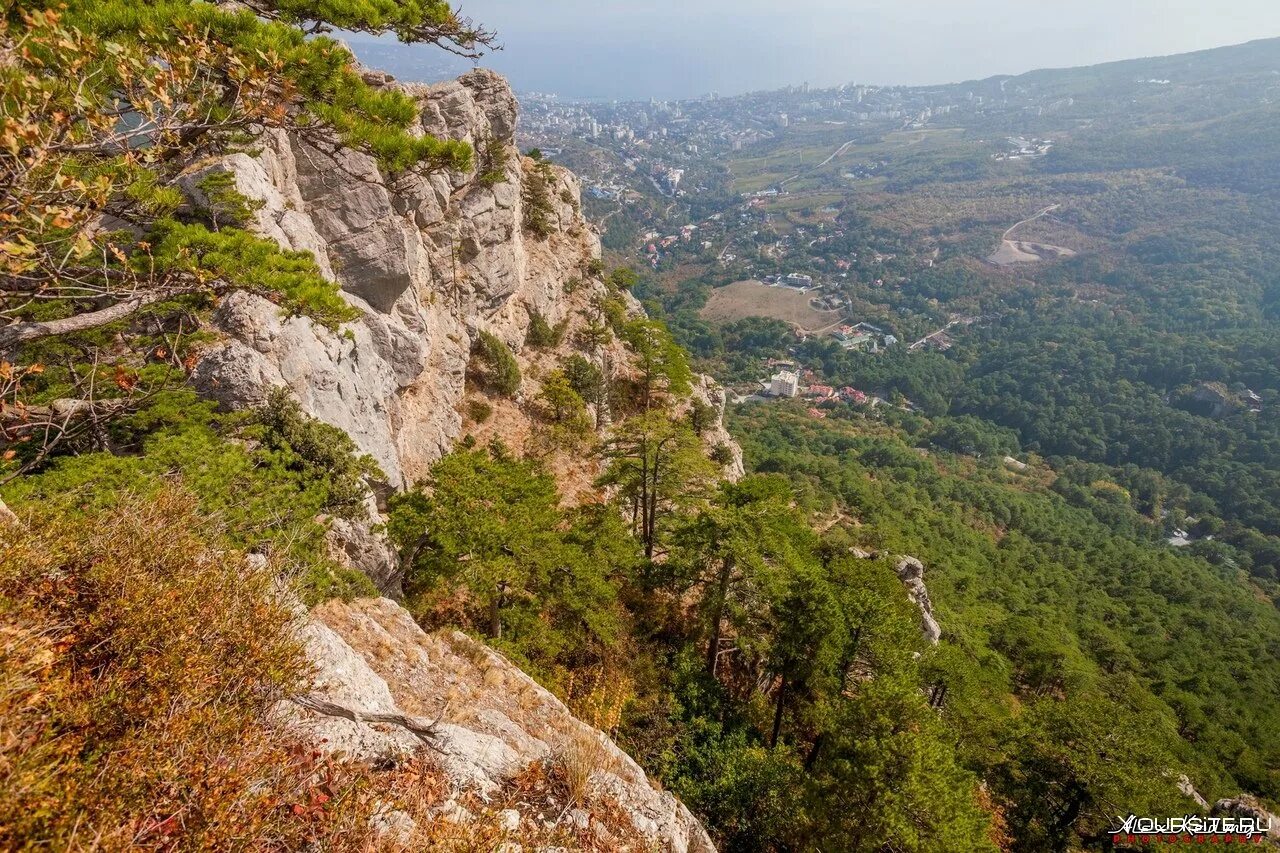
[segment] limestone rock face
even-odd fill
[[[387,599],[365,599],[350,603],[332,601],[314,609],[302,635],[316,672],[310,695],[361,715],[395,714],[436,723],[428,745],[403,727],[309,711],[291,704],[281,709],[292,724],[326,750],[377,763],[393,762],[421,749],[447,773],[457,791],[472,790],[487,796],[533,763],[568,755],[586,756],[591,766],[587,802],[601,808],[622,808],[638,833],[652,840],[656,848],[674,853],[709,853],[715,849],[704,828],[672,794],[656,789],[636,762],[600,732],[575,717],[563,703],[501,655],[459,632],[425,633],[402,607]],[[525,817],[514,811],[502,818],[516,825]]]
[[[201,184],[213,172],[230,175],[240,193],[260,203],[245,226],[291,250],[312,252],[322,273],[337,283],[360,317],[334,330],[284,312],[264,296],[235,291],[218,306],[213,320],[221,340],[204,351],[193,375],[198,391],[232,409],[262,404],[274,387],[287,387],[306,413],[344,430],[380,467],[391,490],[418,482],[459,437],[471,343],[483,329],[507,343],[528,366],[553,354],[521,353],[532,316],[581,322],[585,306],[607,289],[584,272],[600,250],[598,237],[580,215],[580,185],[573,174],[520,157],[515,147],[516,101],[505,80],[479,69],[447,84],[403,86],[420,107],[420,132],[471,143],[476,157],[467,171],[388,175],[359,151],[268,133],[256,155],[238,154],[193,165],[181,182],[192,206],[210,206]],[[430,756],[458,791],[486,797],[534,763],[576,755],[590,764],[589,794],[612,815],[620,811],[656,849],[692,853],[715,850],[704,828],[674,796],[655,787],[630,757],[503,657],[459,633],[425,634],[402,607],[386,598],[322,605],[306,621],[301,635],[315,669],[310,694],[278,705],[282,720],[325,750],[383,767],[415,754]],[[397,555],[377,528],[377,506],[371,505],[366,520],[327,519],[330,556],[371,576],[385,596],[400,593]],[[538,240],[524,231],[524,187],[533,176],[546,181],[550,235]],[[742,476],[741,451],[718,422],[705,434],[709,449],[725,443],[732,453],[725,476]],[[378,815],[375,828],[389,838],[410,836],[413,820],[393,809]],[[694,394],[722,413],[724,391],[704,378]],[[549,363],[525,372],[526,393],[534,392]],[[383,75],[367,73],[370,85],[395,85]],[[455,803],[450,819],[465,820],[466,809]],[[592,823],[591,814],[565,818]],[[506,816],[521,827],[526,815]]]
[[[734,481],[741,479],[745,474],[742,452],[741,448],[729,433],[724,425],[723,420],[727,397],[724,389],[709,376],[699,375],[695,380],[691,396],[708,405],[718,413],[715,422],[703,435],[703,441],[711,450],[722,446],[728,449],[731,459],[724,467],[724,478]]]
[[[362,318],[333,331],[301,317],[282,318],[278,308],[263,298],[239,292],[226,300],[214,318],[228,340],[207,352],[194,373],[198,389],[230,407],[260,403],[270,386],[288,386],[308,413],[349,432],[361,450],[376,459],[394,488],[418,480],[459,435],[466,366],[475,332],[485,328],[515,347],[522,345],[532,311],[558,323],[564,313],[564,283],[600,253],[598,238],[580,215],[578,179],[562,169],[549,166],[552,233],[546,240],[525,239],[521,185],[533,163],[520,157],[514,146],[516,100],[503,77],[478,69],[448,84],[404,87],[419,102],[422,133],[471,142],[477,155],[467,172],[385,175],[370,156],[339,146],[319,146],[280,134],[267,134],[258,157],[238,153],[192,169],[182,182],[194,205],[207,204],[199,185],[210,172],[230,173],[239,192],[261,204],[249,226],[287,249],[312,251],[323,273],[337,281]],[[500,180],[479,180],[483,170],[500,172]]]
[[[925,568],[921,561],[911,556],[901,556],[895,567],[896,573],[907,589],[908,596],[921,611],[922,631],[929,642],[936,645],[940,641],[941,630],[933,614],[933,609],[927,588],[923,579]]]
[[[1280,817],[1270,812],[1254,797],[1247,795],[1241,795],[1236,797],[1220,799],[1214,805],[1211,812],[1212,816],[1227,816],[1241,818],[1250,818],[1256,820],[1260,826],[1267,829],[1266,837],[1271,846],[1280,846]]]

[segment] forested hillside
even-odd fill
[[[6,4],[0,22],[0,106],[0,848],[20,850],[316,849],[323,850],[1019,851],[1109,849],[1116,816],[1249,812],[1280,800],[1280,337],[1279,219],[1268,181],[1272,82],[1249,57],[1207,76],[1238,111],[1157,128],[1205,98],[1191,85],[1136,117],[1112,68],[1057,117],[1006,103],[941,133],[862,135],[844,151],[884,159],[869,179],[834,155],[764,203],[743,202],[724,185],[690,207],[733,224],[742,258],[692,248],[686,264],[602,256],[575,177],[540,153],[515,149],[517,102],[505,80],[483,69],[435,86],[403,85],[359,64],[329,32],[338,28],[478,56],[494,36],[444,2],[94,2]],[[762,316],[721,322],[702,313],[714,288],[739,276],[799,270],[839,278],[843,309],[880,324],[874,352]],[[753,398],[729,407],[725,388],[756,392],[771,359],[798,362],[816,388],[808,401]],[[988,136],[1061,121],[1068,135],[1052,156],[997,160]],[[1029,243],[1062,245],[1020,269],[993,260],[1023,216]],[[1090,74],[1063,72],[1011,84],[1075,91]],[[1235,127],[1253,146],[1208,166]],[[746,151],[761,168],[777,151]]]
[[[1280,776],[1274,709],[1280,681],[1280,277],[1280,200],[1276,185],[1276,41],[1191,55],[975,81],[918,94],[970,106],[899,126],[864,121],[854,142],[821,165],[814,139],[837,139],[835,130],[793,126],[731,159],[731,180],[751,192],[724,207],[725,250],[670,249],[643,278],[639,291],[705,368],[745,397],[730,420],[752,470],[786,476],[803,506],[862,550],[912,554],[922,559],[944,639],[924,665],[929,677],[949,685],[941,713],[964,766],[988,783],[1016,850],[1101,845],[1106,813],[1135,809],[1173,814],[1189,807],[1166,782],[1184,774],[1211,799],[1245,790],[1275,803]],[[741,279],[776,280],[793,271],[812,277],[811,314],[778,312],[779,297],[761,287],[754,317],[749,297],[726,319],[718,289]],[[779,364],[798,368],[805,405],[759,396]],[[833,336],[834,325],[858,320],[896,336],[871,352]],[[1009,794],[1016,788],[1038,792],[1030,801]]]

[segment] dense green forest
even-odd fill
[[[787,477],[802,506],[863,549],[912,554],[923,560],[944,636],[940,647],[921,658],[924,672],[949,685],[940,718],[952,735],[960,764],[984,780],[998,799],[1018,785],[1041,793],[1043,814],[1021,799],[1000,817],[1016,849],[1058,849],[1051,835],[1067,790],[1117,806],[1159,794],[1143,785],[1181,773],[1219,794],[1241,788],[1275,801],[1280,775],[1275,713],[1280,651],[1280,266],[1272,41],[1209,53],[966,83],[961,87],[990,98],[1063,99],[1052,112],[995,107],[960,118],[962,142],[934,153],[883,149],[879,184],[849,187],[833,175],[808,177],[807,190],[843,195],[825,221],[800,200],[765,215],[743,214],[754,237],[733,244],[745,259],[732,268],[657,269],[636,290],[704,368],[744,394],[759,390],[769,359],[791,360],[812,371],[812,382],[857,388],[888,401],[877,408],[822,401],[815,416],[796,403],[754,401],[738,405],[731,422],[752,470]],[[943,346],[859,353],[765,316],[713,323],[702,312],[714,289],[736,279],[790,271],[807,271],[846,298],[853,315],[912,341],[960,316],[967,319]],[[1013,268],[984,262],[1017,211],[1057,205],[1032,238],[1073,246],[1068,256]],[[1056,141],[1047,157],[999,168],[972,138],[1031,132]],[[1084,819],[1073,843],[1097,845]],[[796,233],[820,238],[805,251],[792,242]],[[1102,765],[1073,764],[1087,753],[1108,756]],[[1173,814],[1186,804],[1145,801]],[[1051,757],[1053,738],[1069,746]],[[832,278],[834,258],[847,273]]]

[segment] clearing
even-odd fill
[[[1013,239],[1014,232],[1021,227],[1048,215],[1059,208],[1059,203],[1045,208],[1034,215],[1014,224],[1003,233],[1000,247],[987,258],[989,262],[999,266],[1023,263],[1033,263],[1048,259],[1062,258],[1074,256],[1076,252],[1065,247],[1043,243]]]
[[[750,317],[761,317],[781,320],[807,333],[815,333],[830,327],[841,320],[843,312],[816,309],[809,303],[816,292],[803,293],[787,287],[767,285],[757,280],[744,280],[713,290],[699,315],[704,319],[716,323],[727,323]]]

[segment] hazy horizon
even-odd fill
[[[641,5],[610,0],[566,0],[532,5],[514,0],[474,0],[463,5],[463,13],[497,31],[504,48],[479,62],[508,76],[517,90],[555,93],[568,98],[612,99],[693,98],[715,91],[723,95],[809,83],[819,87],[854,82],[888,85],[940,84],[1045,68],[1088,65],[1117,60],[1190,52],[1280,35],[1280,5],[1271,0],[1239,0],[1228,9],[1192,0],[1080,0],[1068,10],[1036,8],[1003,0],[798,0],[785,12],[761,0],[702,0],[701,4],[660,0]],[[367,38],[351,37],[355,50],[403,77],[431,79],[457,73],[469,63],[448,61],[441,51],[383,40],[370,48]]]

